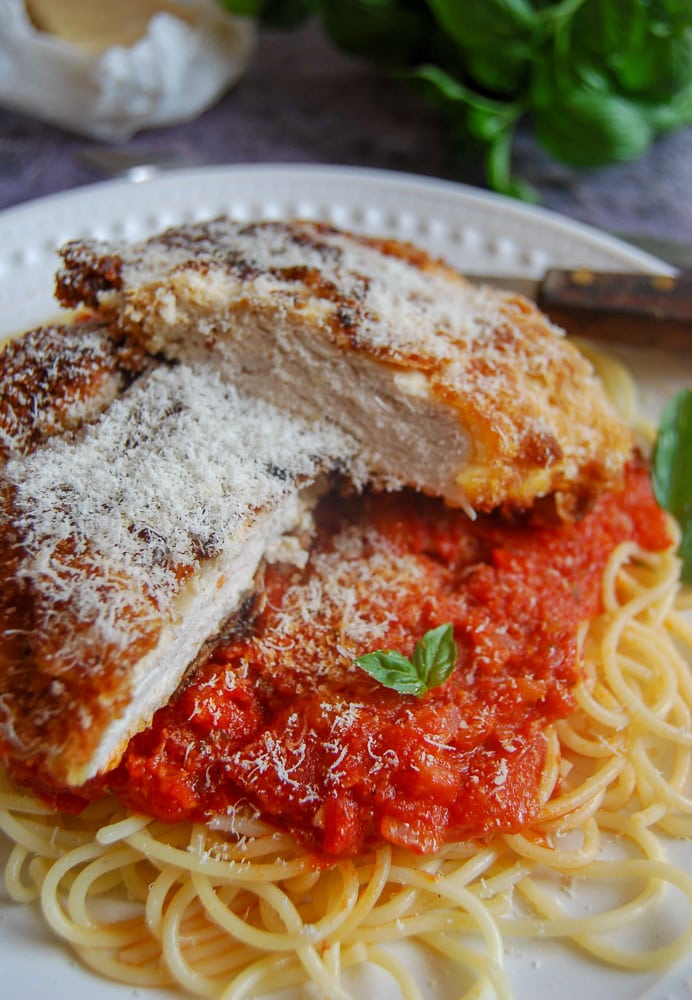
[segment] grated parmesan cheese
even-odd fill
[[[526,508],[536,497],[558,492],[562,511],[569,517],[574,504],[619,477],[632,445],[631,435],[608,402],[588,362],[551,322],[523,298],[467,282],[447,265],[404,243],[366,238],[307,221],[240,223],[221,218],[171,229],[141,244],[81,242],[63,248],[64,267],[58,278],[58,296],[67,304],[85,301],[134,337],[147,351],[185,360],[214,356],[229,381],[300,416],[328,416],[358,439],[372,480],[390,490],[406,485],[444,498],[470,515],[499,506]]]
[[[18,751],[29,753],[42,746],[71,783],[80,783],[110,763],[128,738],[150,720],[154,711],[168,699],[204,643],[213,637],[250,588],[259,563],[268,554],[294,553],[295,545],[282,545],[281,536],[306,527],[306,508],[320,478],[354,461],[354,442],[331,424],[288,417],[270,404],[244,396],[220,378],[211,364],[157,366],[141,377],[96,420],[74,436],[55,437],[29,454],[10,457],[4,471],[10,497],[3,510],[5,536],[14,540],[3,583],[5,602],[29,609],[19,615],[9,608],[12,635],[26,638],[2,683],[2,724]],[[15,715],[23,721],[21,732],[14,724]]]
[[[109,327],[102,323],[60,324],[34,329],[8,343],[3,349],[0,370],[0,460],[19,454],[26,454],[45,440],[96,418],[146,365],[145,356],[131,344],[118,339]]]
[[[430,358],[451,357],[451,344],[471,342],[500,321],[499,300],[491,290],[460,282],[458,276],[442,265],[421,268],[417,259],[381,251],[379,244],[325,228],[300,223],[294,230],[282,224],[249,225],[222,218],[176,228],[135,247],[117,242],[108,245],[109,254],[123,258],[122,278],[126,286],[139,287],[160,284],[162,274],[173,274],[189,265],[192,249],[195,265],[185,275],[198,299],[210,305],[226,302],[232,281],[242,284],[244,296],[261,299],[294,295],[296,273],[319,272],[321,286],[335,299],[323,298],[323,317],[325,324],[336,303],[348,303],[357,309],[358,339],[371,348],[405,354],[412,350]],[[171,324],[180,319],[181,304],[172,289],[163,287],[157,292],[158,310],[163,320]],[[201,335],[215,333],[214,321],[211,317]],[[450,279],[462,293],[450,297]]]
[[[301,483],[349,458],[351,449],[345,436],[330,426],[292,420],[262,401],[244,399],[209,367],[160,367],[109,408],[97,425],[90,426],[76,442],[61,437],[33,456],[9,461],[6,476],[14,485],[15,524],[26,552],[18,575],[43,589],[50,587],[54,603],[69,603],[80,619],[98,627],[101,641],[124,649],[132,639],[131,624],[121,602],[131,600],[133,589],[145,597],[142,612],[173,617],[173,604],[181,589],[180,570],[219,554],[229,542],[248,533],[258,510],[275,506]],[[117,584],[125,578],[130,584],[123,594]],[[104,601],[104,584],[112,600]]]

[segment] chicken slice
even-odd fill
[[[354,467],[354,442],[328,423],[291,418],[264,401],[242,395],[206,364],[176,365],[158,364],[139,378],[93,422],[74,435],[55,436],[26,455],[13,455],[5,464],[0,481],[0,524],[5,554],[0,570],[0,750],[22,760],[38,760],[57,780],[76,786],[116,763],[126,743],[170,697],[206,642],[212,639],[247,598],[263,559],[299,555],[300,531],[309,529],[309,511],[333,470]]]
[[[571,516],[606,486],[618,481],[632,446],[632,436],[609,403],[589,363],[555,326],[523,297],[474,286],[449,267],[408,244],[348,234],[320,223],[300,221],[242,224],[223,218],[174,228],[138,245],[81,241],[66,245],[56,294],[67,305],[87,304],[137,339],[145,350],[178,359],[213,358],[227,380],[303,418],[329,417],[358,439],[372,478],[387,487],[411,486],[469,510],[529,507],[537,498],[555,495],[562,515]]]
[[[95,419],[152,362],[142,351],[102,322],[84,321],[59,323],[34,329],[8,342],[1,355],[0,372],[0,463],[15,454],[27,454],[50,437],[73,430]]]

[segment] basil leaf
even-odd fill
[[[692,123],[692,42],[689,0],[487,0],[468,4],[457,0],[218,0],[227,10],[258,17],[265,26],[291,27],[311,15],[319,20],[336,47],[368,62],[390,77],[410,83],[443,118],[454,155],[473,165],[485,161],[486,180],[498,191],[524,198],[532,196],[530,188],[513,178],[511,154],[517,125],[522,119],[550,155],[570,165],[584,167],[634,159],[643,153],[656,135]]]
[[[687,389],[677,394],[666,406],[661,417],[653,458],[653,485],[656,498],[661,505],[679,519],[687,508],[692,508],[692,390]]]
[[[398,0],[339,0],[338,4],[331,2],[321,4],[324,27],[332,40],[345,52],[376,63],[382,68],[396,67],[415,59],[419,50],[421,35],[430,19],[421,20],[421,12],[402,10]]]
[[[455,666],[457,649],[453,637],[453,628],[451,624],[444,624],[427,632],[417,643],[412,656],[412,662],[418,673],[428,689],[438,686],[446,680]]]
[[[669,100],[652,106],[649,110],[649,117],[654,127],[661,132],[671,130],[692,122],[692,58],[690,64],[690,81],[686,87],[678,92]]]
[[[545,148],[555,156],[575,166],[597,166],[608,162],[632,160],[644,153],[654,135],[647,114],[633,102],[613,93],[608,94],[583,88],[564,95],[553,107],[537,112],[535,119],[537,135]]]
[[[440,26],[460,49],[469,75],[479,86],[498,94],[514,94],[524,85],[529,71],[534,49],[533,36],[539,22],[532,4],[526,0],[486,0],[482,3],[460,5],[458,0],[426,0]],[[502,59],[497,58],[498,51],[502,51]]]
[[[692,583],[692,390],[688,389],[680,392],[669,402],[662,413],[658,435],[653,454],[652,479],[655,497],[661,506],[672,513],[681,524],[682,538],[679,553],[682,560],[682,579],[687,583]]]
[[[681,573],[681,580],[687,584],[692,584],[692,509],[689,509],[686,520],[683,527],[683,532],[679,549],[678,554],[682,562]]]
[[[355,661],[358,666],[377,680],[384,686],[396,690],[401,693],[421,696],[426,693],[427,688],[412,662],[402,654],[393,650],[378,650],[358,657]]]
[[[411,659],[394,650],[378,650],[356,658],[355,663],[382,684],[403,694],[424,695],[430,688],[438,686],[446,680],[456,664],[456,645],[453,638],[452,624],[444,624],[427,632],[417,643]]]

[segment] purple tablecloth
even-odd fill
[[[123,148],[169,152],[213,164],[263,162],[334,163],[394,169],[484,185],[483,170],[477,162],[452,159],[443,124],[405,85],[384,79],[373,69],[335,51],[314,25],[290,32],[263,34],[253,65],[238,85],[209,111],[187,124],[139,134]],[[692,242],[692,128],[662,137],[640,161],[581,172],[556,164],[537,147],[528,131],[518,137],[515,149],[515,169],[536,187],[543,205],[571,217],[611,231]],[[11,112],[0,110],[0,208],[104,178],[83,163],[82,154],[89,141]]]

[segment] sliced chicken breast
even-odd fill
[[[0,357],[0,463],[13,455],[26,454],[52,436],[76,429],[84,423],[93,421],[151,363],[151,359],[130,341],[102,322],[79,321],[60,323],[37,328],[8,342]]]
[[[290,418],[266,402],[243,396],[220,379],[211,365],[158,365],[142,376],[79,434],[55,436],[26,455],[10,456],[0,477],[0,522],[5,554],[0,571],[0,745],[16,758],[39,759],[46,770],[66,785],[80,784],[116,762],[130,737],[149,723],[155,710],[168,700],[206,642],[213,638],[247,598],[263,558],[296,558],[316,494],[334,469],[354,467],[354,441],[327,423]]]
[[[563,516],[570,516],[620,475],[632,446],[631,435],[608,402],[587,360],[527,299],[471,285],[448,266],[407,244],[352,235],[312,221],[242,223],[221,219],[178,227],[137,245],[80,241],[65,246],[57,293],[66,305],[88,304],[150,351],[178,359],[213,358],[228,381],[303,418],[329,417],[357,438],[373,478],[390,487],[409,485],[471,511],[529,507],[537,498],[554,495]]]

